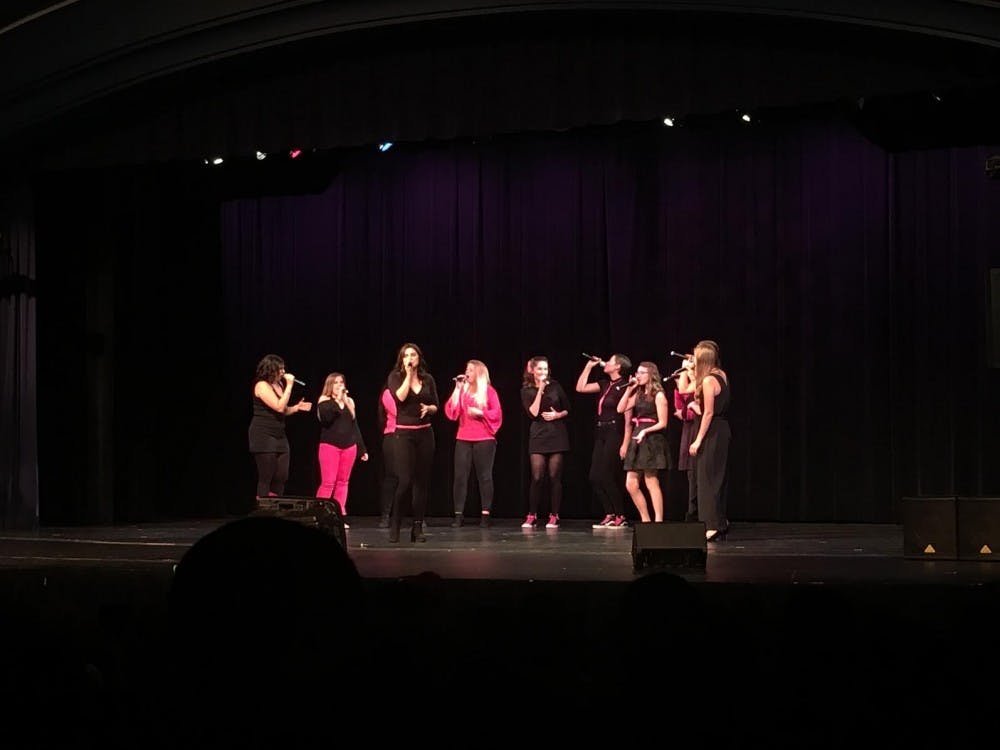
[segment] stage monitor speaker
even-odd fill
[[[1000,497],[959,497],[957,503],[958,555],[959,559],[981,561],[1000,560]]]
[[[274,497],[257,498],[256,509],[250,514],[256,516],[269,516],[286,518],[320,530],[336,538],[343,548],[347,550],[346,532],[344,526],[344,521],[338,502],[324,500],[313,497],[282,496]]]
[[[903,497],[902,502],[903,530],[904,534],[904,557],[912,559],[938,559],[953,560],[957,559],[957,497]]]
[[[632,548],[633,570],[638,571],[644,568],[653,567],[704,568],[707,560],[707,544],[705,538],[706,527],[704,523],[665,522],[667,523],[635,523],[633,531]]]

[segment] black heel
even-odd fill
[[[426,542],[426,537],[424,536],[422,528],[424,523],[420,522],[414,522],[411,530],[410,541],[413,542]]]

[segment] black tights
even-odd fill
[[[284,490],[289,474],[289,453],[255,453],[254,456],[257,468],[258,477],[256,497],[261,498],[271,495],[280,496],[284,494]]]
[[[547,473],[550,487],[550,514],[559,515],[562,498],[562,476],[564,453],[540,454],[530,453],[531,479],[529,491],[529,513],[537,516],[540,505],[543,485]]]

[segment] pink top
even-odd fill
[[[458,421],[457,440],[476,441],[495,439],[496,432],[500,429],[502,422],[502,410],[498,396],[493,386],[487,386],[487,402],[481,417],[469,415],[468,408],[478,406],[473,396],[464,390],[460,394],[457,406],[451,397],[446,400],[444,408],[446,418]]]
[[[386,421],[383,434],[391,434],[395,432],[397,428],[397,411],[396,402],[388,388],[385,388],[382,393],[381,400],[385,413]]]
[[[673,392],[674,400],[674,405],[675,409],[681,410],[682,416],[682,420],[688,422],[694,421],[698,414],[691,409],[691,405],[694,400],[694,393],[682,394],[676,390]]]

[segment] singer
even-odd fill
[[[288,406],[295,377],[285,371],[285,364],[282,358],[273,354],[267,354],[257,364],[253,390],[252,417],[248,430],[249,451],[254,457],[257,470],[256,498],[282,496],[289,474],[289,448],[285,427],[285,416],[311,410],[311,403],[301,399],[293,406]]]
[[[644,523],[652,521],[658,522],[664,521],[664,502],[658,474],[660,470],[671,468],[672,462],[668,453],[665,430],[667,426],[669,411],[660,373],[655,363],[644,361],[638,365],[635,373],[617,406],[618,414],[632,413],[633,434],[624,462],[626,473],[626,487]],[[639,484],[639,474],[643,476],[653,509],[653,517],[651,520],[645,497]]]
[[[470,472],[475,469],[481,501],[480,526],[489,527],[494,494],[493,469],[497,447],[496,434],[502,423],[502,411],[498,395],[490,383],[489,370],[483,362],[474,359],[467,362],[465,373],[453,379],[455,384],[452,394],[444,406],[445,416],[458,424],[454,457],[454,481],[453,488],[454,514],[453,527],[462,527]]]
[[[676,385],[673,395],[674,414],[681,422],[681,428],[677,469],[685,473],[688,484],[688,504],[685,518],[686,522],[698,521],[697,502],[697,485],[694,459],[689,452],[690,444],[698,430],[701,416],[699,403],[695,400],[695,384],[693,371],[694,354],[687,354],[681,367],[672,375]]]
[[[728,533],[729,526],[726,509],[726,494],[728,453],[731,433],[727,415],[730,398],[728,376],[721,368],[720,350],[714,341],[703,340],[695,348],[695,397],[700,405],[702,414],[697,433],[689,448],[689,454],[695,458],[695,469],[697,480],[697,496],[699,520],[706,524],[706,541],[723,541]]]
[[[529,511],[522,526],[525,530],[536,527],[544,482],[547,474],[550,496],[550,505],[547,529],[559,529],[562,494],[562,474],[565,453],[569,451],[569,437],[564,421],[569,413],[569,401],[560,383],[550,379],[549,363],[547,357],[535,356],[528,362],[523,374],[521,394],[522,404],[530,419],[529,440],[529,454],[531,473],[531,481],[529,491]]]
[[[387,377],[387,386],[382,398],[392,401],[385,404],[386,415],[394,414],[394,418],[386,420],[383,448],[387,474],[397,479],[390,519],[389,542],[399,542],[402,506],[405,499],[412,508],[413,522],[410,537],[411,542],[426,542],[423,526],[435,444],[434,434],[430,420],[438,412],[439,403],[435,380],[427,370],[422,352],[416,344],[406,343],[400,347],[394,367]]]
[[[602,362],[597,356],[589,356],[576,382],[576,392],[599,394],[596,407],[596,420],[589,478],[593,491],[605,513],[603,520],[592,525],[594,529],[619,529],[627,526],[625,518],[625,497],[623,463],[632,435],[631,413],[621,414],[617,413],[617,406],[628,384],[627,377],[631,369],[631,360],[623,354],[615,354]],[[594,382],[589,382],[592,371],[600,364],[604,377],[600,377]]]
[[[315,497],[336,501],[345,517],[349,482],[356,457],[365,463],[369,457],[357,422],[355,401],[348,394],[344,375],[338,372],[332,372],[326,378],[322,392],[317,401],[317,416],[321,425],[318,453],[321,481]]]

